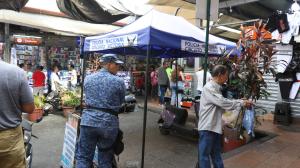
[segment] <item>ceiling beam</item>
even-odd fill
[[[251,3],[259,1],[260,0],[228,0],[230,1],[221,2],[219,3],[219,7],[220,9],[225,8],[227,8],[241,5],[249,3]],[[189,3],[196,4],[196,0],[182,0]]]

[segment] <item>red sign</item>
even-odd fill
[[[190,73],[186,73],[184,74],[185,78],[185,81],[189,81],[188,82],[192,81],[192,75]]]
[[[30,37],[26,38],[21,38],[17,37],[14,39],[14,43],[19,44],[34,45],[40,45],[42,43],[42,39],[40,38],[28,38]]]

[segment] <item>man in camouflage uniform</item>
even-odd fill
[[[116,76],[120,66],[123,62],[119,60],[115,54],[105,54],[100,58],[100,62],[102,65],[102,69],[97,73],[87,76],[84,84],[84,88],[86,108],[83,112],[81,119],[80,134],[76,150],[76,168],[91,168],[92,162],[96,146],[98,147],[98,166],[102,168],[111,168],[114,155],[113,149],[111,148],[118,134],[119,124],[117,114],[125,98],[125,85],[123,80]]]

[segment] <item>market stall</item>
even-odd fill
[[[146,69],[146,74],[148,74],[149,64],[149,58],[157,57],[164,58],[198,57],[204,55],[204,50],[205,46],[204,42],[205,36],[205,32],[201,30],[187,21],[180,17],[164,14],[153,10],[133,23],[123,28],[102,36],[94,36],[86,38],[84,44],[84,50],[86,57],[90,52],[110,53],[114,53],[122,55],[132,55],[145,56],[147,64]],[[224,53],[228,53],[236,47],[235,43],[210,35],[209,38],[209,55],[223,55]],[[141,162],[142,168],[144,163],[145,141],[147,114],[147,103],[148,95],[145,94],[144,111],[143,125],[142,160]],[[149,92],[148,88],[146,84],[145,93]],[[145,78],[145,83],[148,83],[149,78]]]

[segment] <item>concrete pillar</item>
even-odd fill
[[[5,23],[4,28],[4,41],[5,45],[4,56],[4,61],[10,63],[10,51],[11,47],[10,36],[10,31],[9,24],[7,23]]]

